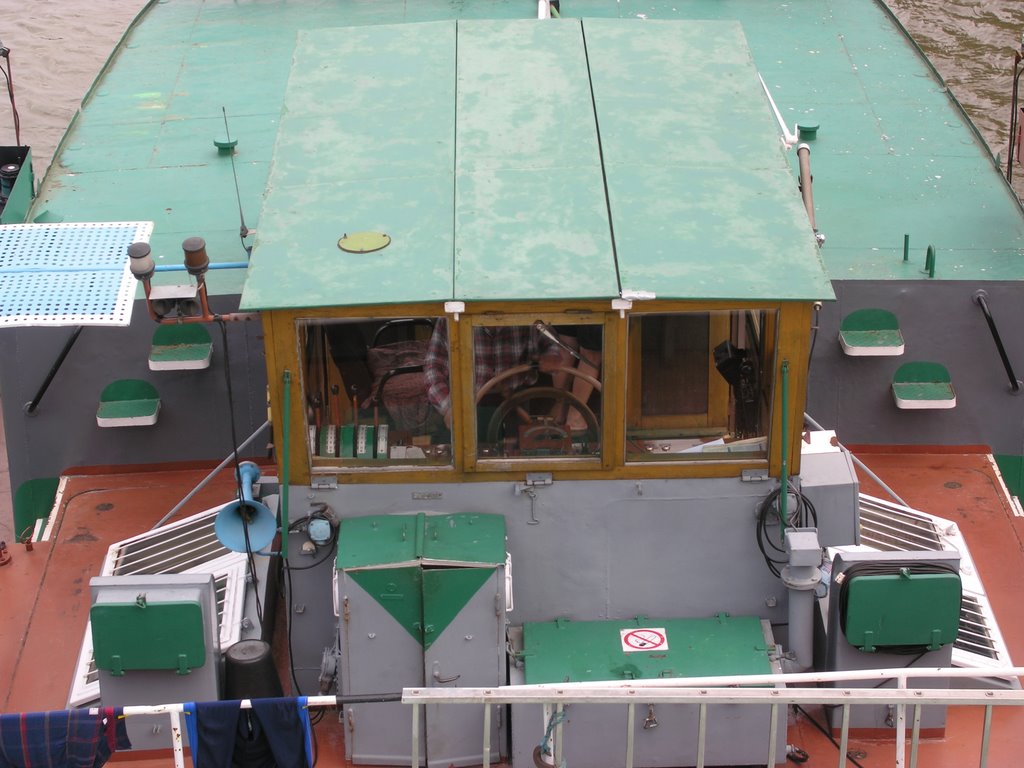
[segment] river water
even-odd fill
[[[145,4],[143,0],[0,0],[0,41],[8,48],[21,127],[21,141],[32,146],[36,176],[40,179],[79,103],[128,25]],[[890,0],[890,6],[930,58],[996,155],[1006,156],[1014,52],[1020,48],[1024,24],[1024,0]],[[11,499],[6,468],[2,420],[0,421],[0,539],[10,538]],[[0,145],[14,145],[15,137],[11,107],[0,89]]]
[[[1014,53],[1020,49],[1024,25],[1024,0],[889,0],[890,6],[921,48],[926,52],[954,95],[961,103],[995,154],[1007,155]]]
[[[32,144],[37,176],[41,176],[79,102],[129,23],[146,3],[141,0],[0,0],[0,39],[11,51],[23,143]],[[1024,24],[1024,0],[890,0],[890,6],[922,47],[982,133],[994,153],[1006,154],[1014,51],[1020,47]],[[13,144],[14,134],[9,105],[0,92],[0,144]]]

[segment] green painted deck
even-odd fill
[[[760,87],[739,81],[761,72],[789,126],[800,120],[821,124],[811,145],[817,224],[828,240],[820,255],[832,280],[923,279],[925,248],[936,247],[936,280],[1024,279],[1024,222],[1019,205],[938,79],[873,0],[795,0],[782,6],[754,0],[577,0],[563,10],[584,20],[576,42],[553,38],[579,26],[576,20],[513,23],[503,37],[489,21],[453,48],[451,19],[530,18],[535,5],[488,1],[453,5],[445,0],[246,5],[227,0],[153,2],[87,98],[29,216],[62,221],[153,220],[153,252],[158,264],[180,264],[182,239],[201,234],[215,263],[242,259],[231,157],[218,153],[213,141],[226,135],[222,108],[227,111],[246,223],[257,231],[251,305],[267,302],[262,260],[287,256],[290,267],[340,289],[327,303],[342,303],[358,288],[371,285],[378,300],[615,295],[607,259],[614,241],[624,288],[655,291],[659,296],[789,296],[792,266],[808,264],[807,247],[790,230],[805,221],[795,193],[795,154],[771,147],[776,129]],[[429,36],[409,26],[417,47],[402,48],[400,36],[376,53],[382,79],[345,77],[308,108],[341,114],[381,87],[392,102],[358,117],[383,121],[388,147],[348,134],[348,145],[320,147],[335,134],[330,124],[303,132],[306,147],[294,146],[301,116],[291,104],[304,73],[312,88],[316,55],[329,62],[386,33],[379,25],[439,21]],[[374,255],[311,254],[290,250],[286,226],[304,224],[304,237],[340,238],[355,217],[367,221],[374,200],[397,197],[422,203],[404,208],[392,246]],[[547,132],[475,135],[454,110],[428,111],[435,104],[488,107],[491,86],[513,94],[534,93],[533,114],[512,122]],[[545,122],[550,105],[576,117],[586,110],[582,54],[587,56],[606,171],[614,237],[601,226],[603,188],[592,186],[599,164],[587,124]],[[480,247],[511,250],[535,266],[553,245],[568,253],[531,279],[508,280],[513,261],[478,255]],[[516,164],[523,179],[542,180],[545,200],[536,199],[527,180],[492,209],[486,206]],[[246,277],[243,270],[217,270],[208,276],[212,293],[240,294]],[[397,146],[391,120],[409,120],[419,145]],[[540,215],[541,239],[533,251],[520,218]],[[443,92],[393,87],[397,67],[411,78]],[[457,66],[461,78],[471,63],[471,80],[430,80],[437,68]],[[340,37],[349,42],[332,52],[316,48]],[[902,261],[903,235],[910,234],[911,259]],[[489,72],[481,59],[491,57],[505,67]],[[378,149],[385,154],[390,173],[380,174]],[[159,273],[156,282],[179,282],[175,273]],[[486,29],[501,39],[487,51]],[[769,227],[765,210],[783,209]],[[490,278],[476,270],[479,263],[495,270]],[[393,262],[404,270],[394,285]],[[451,174],[462,180],[454,195]]]

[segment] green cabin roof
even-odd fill
[[[258,237],[241,303],[245,310],[442,300],[602,299],[637,290],[664,298],[815,300],[833,295],[739,23],[720,21],[646,23],[638,20],[566,19],[440,22],[300,32]],[[388,233],[391,245],[370,254],[344,252],[337,241],[347,233],[370,230]]]
[[[615,296],[613,242],[624,289],[654,290],[660,296],[828,296],[815,270],[805,217],[795,197],[795,153],[778,149],[777,130],[754,72],[762,74],[788,125],[808,120],[821,126],[811,143],[817,225],[828,238],[819,254],[832,280],[922,280],[925,248],[936,247],[935,280],[1024,280],[1024,222],[1018,202],[941,81],[876,0],[802,0],[782,5],[756,0],[580,0],[562,4],[563,20],[536,22],[532,2],[436,0],[318,3],[177,0],[148,4],[85,100],[29,212],[30,221],[153,221],[152,251],[157,264],[180,264],[182,239],[203,236],[213,263],[243,261],[231,156],[217,151],[227,111],[245,223],[258,232],[246,304],[258,306],[389,299],[512,296]],[[335,246],[349,228],[393,230],[394,244],[374,254],[352,257]],[[239,294],[248,277],[245,269],[221,269],[207,275],[212,294]],[[515,259],[539,263],[543,272],[526,281]],[[496,108],[499,116],[482,123],[468,111]],[[160,273],[154,283],[180,283],[181,273]],[[527,215],[539,244],[523,240]],[[515,177],[519,198],[497,184]],[[304,272],[316,277],[301,286],[289,276]],[[541,200],[526,180],[544,179]],[[903,260],[903,235],[910,235],[910,259]],[[609,190],[591,178],[604,168]],[[806,268],[790,285],[792,264]],[[598,134],[605,157],[593,157]],[[493,210],[486,206],[500,192],[505,195]],[[439,211],[450,219],[440,233]]]

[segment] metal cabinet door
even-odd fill
[[[499,577],[500,568],[428,568],[423,571],[424,658],[426,686],[481,687],[500,685],[504,678],[504,612],[503,579]],[[435,767],[479,765],[482,761],[483,709],[478,705],[431,704],[426,706],[425,717],[428,766]],[[491,714],[491,757],[496,760],[499,755],[499,707],[494,707]]]
[[[400,693],[403,687],[423,686],[422,609],[422,571],[418,566],[410,567],[343,571],[339,584],[341,617],[342,694]],[[346,731],[346,756],[355,763],[394,765],[409,764],[411,757],[411,707],[400,702],[387,703],[352,704],[345,707],[343,720]],[[420,756],[426,753],[421,737]]]

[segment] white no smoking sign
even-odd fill
[[[664,651],[668,650],[667,634],[665,628],[639,628],[635,629],[621,629],[620,634],[623,653],[624,652]]]

